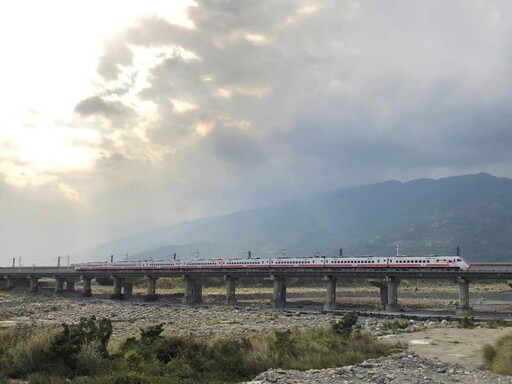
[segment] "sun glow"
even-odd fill
[[[0,164],[0,172],[4,174],[7,181],[14,185],[19,186],[30,184],[38,184],[52,180],[56,173],[87,169],[92,165],[92,161],[97,152],[95,148],[99,145],[101,138],[100,134],[95,130],[83,128],[76,128],[54,125],[50,121],[46,122],[43,116],[35,116],[36,123],[13,123],[0,127],[0,136],[4,141],[4,145],[0,146],[0,156],[3,160]]]
[[[194,28],[193,24],[186,16],[186,8],[195,4],[188,0],[168,2],[161,0],[150,0],[143,2],[128,0],[121,4],[96,0],[70,2],[62,0],[49,0],[45,2],[22,0],[0,4],[0,45],[3,57],[0,72],[0,102],[4,107],[0,112],[0,174],[10,183],[17,186],[48,182],[55,179],[55,174],[62,172],[83,171],[93,166],[100,150],[103,132],[101,126],[93,127],[89,121],[80,120],[74,113],[74,108],[78,102],[98,92],[95,74],[106,40],[113,37],[142,17],[154,16],[187,28]],[[76,200],[78,195],[72,189],[60,186],[67,196]],[[181,56],[193,60],[193,53],[180,51]],[[141,85],[146,78],[141,76]],[[159,58],[168,57],[172,52]]]

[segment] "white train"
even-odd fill
[[[106,271],[110,270],[147,271],[181,270],[200,269],[269,269],[290,268],[313,269],[380,269],[409,270],[413,269],[422,270],[468,270],[471,266],[466,260],[459,256],[403,256],[399,255],[390,257],[367,256],[347,257],[294,257],[260,258],[209,259],[195,259],[186,261],[174,260],[151,260],[129,261],[117,261],[113,262],[107,261],[91,262],[75,265],[75,271]]]

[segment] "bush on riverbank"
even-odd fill
[[[89,318],[82,318],[79,323],[70,325],[63,324],[61,328],[55,327],[51,328],[25,327],[3,330],[0,334],[0,377],[24,378],[32,374],[69,376],[97,374],[106,369],[107,357],[107,347],[112,331],[112,326],[109,320],[105,319],[98,320],[93,316]]]
[[[127,384],[216,383],[238,382],[249,379],[270,368],[296,369],[303,370],[356,364],[366,359],[390,354],[399,350],[400,346],[381,342],[369,334],[358,330],[349,333],[337,332],[335,327],[321,327],[304,330],[273,331],[242,338],[226,337],[162,336],[163,324],[155,325],[142,330],[139,338],[129,338],[113,353],[107,355],[106,348],[111,332],[110,321],[103,319],[88,318],[75,325],[64,325],[63,329],[17,329],[0,332],[0,383],[2,377],[29,379],[31,383],[62,383],[67,378],[78,384],[101,383]]]
[[[484,364],[484,368],[496,373],[508,375],[512,375],[512,333],[499,338],[494,345],[486,344],[482,349]]]

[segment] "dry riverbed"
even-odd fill
[[[83,298],[74,293],[55,297],[49,288],[33,295],[21,290],[13,292],[0,291],[0,327],[7,327],[19,324],[55,324],[75,322],[85,316],[105,317],[112,320],[114,328],[112,348],[128,337],[137,335],[140,329],[152,324],[165,323],[165,334],[198,335],[245,335],[263,331],[322,326],[330,324],[337,317],[330,314],[322,314],[320,310],[323,296],[323,289],[317,288],[290,290],[290,306],[299,309],[295,311],[279,311],[270,307],[270,291],[266,288],[253,293],[243,290],[237,291],[242,299],[239,305],[227,306],[222,304],[222,289],[205,290],[205,304],[194,306],[182,305],[179,290],[167,292],[156,302],[146,304],[137,293],[131,301],[110,300],[108,287],[95,287],[97,294],[91,298]],[[359,317],[361,327],[384,339],[401,342],[408,346],[409,357],[402,357],[403,363],[415,365],[418,358],[434,359],[447,364],[457,363],[468,369],[478,368],[482,363],[480,350],[483,344],[492,342],[508,332],[512,332],[512,328],[490,329],[483,323],[476,329],[458,329],[455,322],[443,321],[413,321],[407,332],[394,334],[382,330],[383,319]],[[433,298],[430,287],[402,291],[402,302],[422,308],[445,310],[451,305],[452,292],[442,292]],[[493,312],[499,312],[506,318],[510,288],[497,290],[494,295],[485,290],[476,293],[477,301],[473,304]],[[373,310],[378,304],[374,290],[363,289],[358,294],[356,289],[346,289],[341,304],[350,310],[358,303],[363,303]]]
[[[495,329],[480,327],[472,329],[461,329],[454,327],[447,328],[431,328],[424,330],[411,333],[405,333],[394,335],[384,336],[385,339],[402,342],[408,346],[408,350],[417,354],[422,357],[439,360],[448,363],[453,363],[460,364],[467,367],[479,367],[482,363],[481,349],[484,344],[491,343],[501,337],[512,332],[512,328],[507,327],[503,328]]]

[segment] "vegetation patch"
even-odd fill
[[[470,317],[466,316],[457,321],[457,327],[460,328],[467,329],[471,329],[475,328],[476,324],[474,317]]]
[[[489,328],[494,329],[507,327],[508,325],[507,321],[506,321],[502,319],[494,319],[496,320],[491,320],[486,323],[486,326]]]
[[[489,344],[483,345],[482,351],[484,363],[483,367],[495,373],[508,375],[512,375],[512,333],[499,338],[494,345]]]
[[[411,324],[410,320],[404,319],[395,319],[393,320],[387,320],[383,322],[381,326],[381,330],[385,332],[397,333],[400,330],[404,330],[408,328]]]
[[[114,352],[107,354],[107,346],[112,330],[108,319],[85,318],[75,325],[64,325],[60,328],[42,330],[37,328],[0,331],[0,380],[9,378],[20,379],[29,379],[31,383],[52,383],[71,382],[80,384],[99,383],[135,384],[208,383],[233,383],[250,379],[259,373],[271,368],[294,369],[302,370],[333,367],[359,363],[367,359],[388,355],[404,348],[400,345],[381,342],[368,333],[355,329],[357,317],[352,314],[340,320],[341,324],[304,330],[273,331],[242,338],[226,337],[162,336],[163,324],[158,324],[141,330],[138,338],[129,338]],[[16,347],[21,340],[22,347]]]

